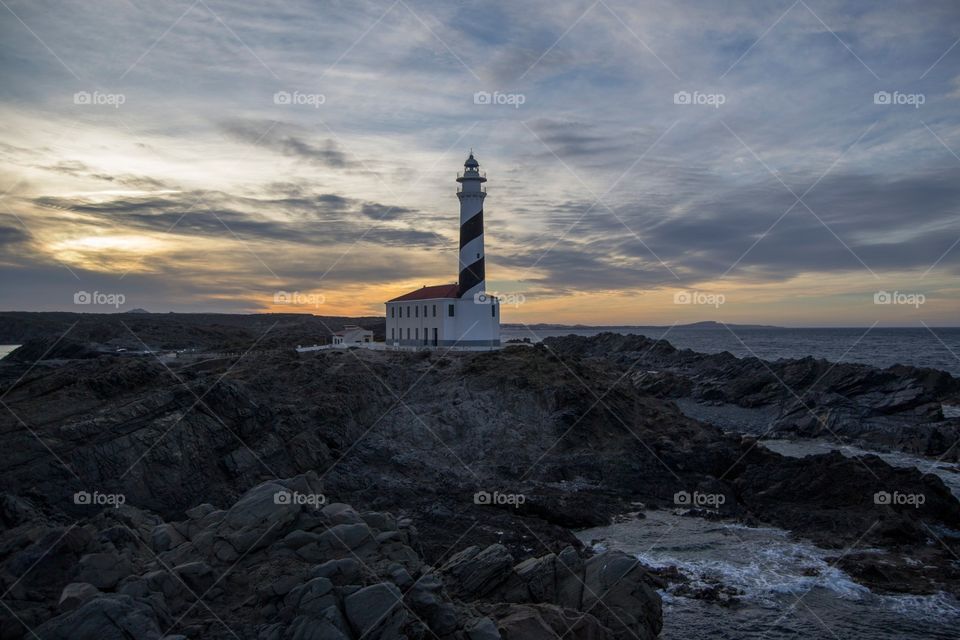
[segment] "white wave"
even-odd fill
[[[741,549],[729,549],[729,559],[702,559],[690,560],[654,552],[635,554],[641,562],[654,568],[674,566],[691,580],[695,587],[706,586],[718,583],[733,587],[742,592],[745,599],[765,604],[775,604],[776,597],[782,595],[800,595],[816,588],[827,589],[841,599],[858,600],[870,595],[869,589],[853,581],[847,574],[823,561],[820,551],[801,543],[765,541],[752,553],[744,554]]]
[[[884,604],[893,610],[907,617],[924,619],[931,618],[955,618],[960,617],[960,602],[950,594],[943,592],[939,592],[933,595],[889,595],[877,596]]]

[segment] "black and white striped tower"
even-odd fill
[[[483,184],[487,179],[479,170],[479,164],[471,152],[464,165],[464,171],[456,180],[461,185],[457,193],[460,204],[460,242],[459,265],[459,284],[458,297],[463,298],[475,297],[485,292],[485,276],[483,230],[483,204],[486,194]]]

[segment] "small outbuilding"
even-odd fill
[[[345,325],[343,330],[334,332],[332,338],[332,345],[335,347],[344,347],[368,344],[373,342],[373,331],[365,329],[356,325]]]

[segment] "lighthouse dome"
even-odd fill
[[[474,157],[473,153],[471,152],[468,158],[464,163],[464,167],[470,169],[476,169],[479,167],[479,163]]]

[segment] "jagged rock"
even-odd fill
[[[662,614],[660,597],[647,585],[645,568],[634,558],[617,550],[600,554],[587,560],[585,564],[581,609],[588,610],[619,638],[637,638],[641,640],[652,640],[660,633]]]
[[[61,615],[39,626],[36,630],[36,634],[45,640],[130,640],[134,638],[138,640],[160,640],[161,634],[154,613],[150,606],[125,595],[103,595],[89,600],[78,608]]]
[[[97,596],[101,593],[96,587],[88,583],[70,583],[64,587],[59,601],[58,606],[61,611],[69,611],[74,609],[91,599]]]
[[[508,578],[514,559],[503,545],[496,544],[481,550],[476,546],[469,547],[450,558],[440,570],[445,577],[451,592],[466,597],[483,596]]]
[[[529,593],[529,600],[533,602],[557,602],[557,578],[556,557],[553,553],[539,558],[529,558],[514,567],[514,571],[519,579],[525,584]]]

